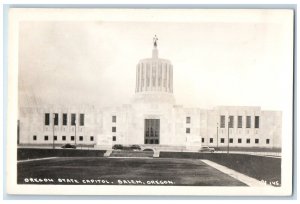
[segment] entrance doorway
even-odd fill
[[[160,130],[160,119],[145,119],[145,123],[144,138],[145,144],[159,144]]]

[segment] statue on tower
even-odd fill
[[[156,35],[155,35],[154,39],[153,37],[154,47],[157,47],[157,41],[158,39]]]

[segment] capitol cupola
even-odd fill
[[[136,70],[136,88],[135,92],[138,93],[158,93],[156,92],[163,93],[173,93],[173,67],[170,61],[166,59],[159,58],[158,53],[158,42],[157,44],[158,39],[155,34],[153,41],[152,58],[148,58],[140,60],[137,65]]]

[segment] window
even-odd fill
[[[255,128],[259,128],[259,116],[255,116]]]
[[[155,140],[155,144],[158,144],[158,140],[156,138]]]
[[[82,141],[83,141],[83,136],[79,136],[79,140]]]
[[[74,141],[75,137],[73,136],[71,136],[71,141]]]
[[[233,143],[233,138],[230,138],[229,141],[229,143]]]
[[[33,140],[37,140],[37,136],[35,134],[33,137]]]
[[[213,138],[210,138],[210,143],[213,143]]]
[[[71,114],[71,125],[74,126],[76,125],[76,114]]]
[[[67,125],[67,114],[65,113],[63,113],[63,125]]]
[[[49,113],[45,113],[45,125],[50,125],[50,114]]]
[[[224,143],[225,139],[223,138],[221,138],[220,142],[221,140],[221,143]]]
[[[202,138],[202,143],[204,143],[205,142],[205,138]]]
[[[250,143],[250,139],[247,139],[246,142],[247,143],[249,144]]]
[[[112,116],[112,122],[116,123],[117,117],[116,116]]]
[[[238,143],[242,143],[242,139],[240,137],[238,140]]]
[[[44,140],[47,141],[48,140],[48,136],[46,136],[48,135],[44,136]]]
[[[116,132],[116,127],[112,127],[112,132]]]
[[[58,113],[54,113],[54,125],[58,125]]]
[[[246,128],[251,128],[251,116],[246,116]]]
[[[191,118],[190,117],[186,117],[186,122],[187,124],[191,123]]]
[[[258,144],[259,143],[259,139],[255,139],[255,144]]]
[[[190,134],[188,133],[190,133],[190,128],[186,128],[186,133]]]
[[[94,137],[92,136],[90,136],[90,141],[94,141]]]
[[[66,136],[62,136],[62,140],[65,141],[66,140]]]
[[[145,144],[148,144],[148,139],[145,139]]]
[[[112,139],[114,141],[116,141],[116,136],[113,136]]]
[[[152,143],[154,142],[152,138],[150,141],[150,144],[154,144]]]
[[[80,126],[84,126],[84,114],[80,114]]]
[[[266,144],[269,144],[270,143],[270,139],[266,139]]]
[[[220,117],[220,128],[225,128],[225,117],[226,116],[222,115]]]
[[[234,126],[234,116],[229,116],[229,128],[233,128]]]
[[[54,136],[54,140],[57,141],[57,136]]]
[[[238,116],[238,128],[242,128],[242,116]]]

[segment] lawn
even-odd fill
[[[95,184],[99,185],[103,184],[110,185],[127,184],[134,185],[181,185],[204,186],[245,186],[245,184],[207,165],[199,160],[195,159],[159,158],[142,158],[138,159],[134,158],[114,158],[92,157],[62,157],[60,158],[22,162],[18,162],[18,184],[89,184]]]

